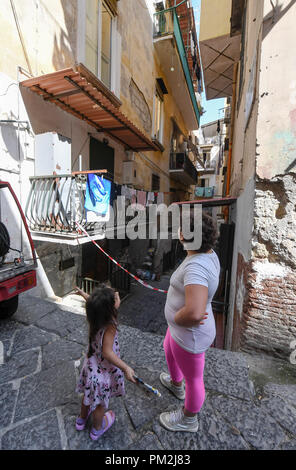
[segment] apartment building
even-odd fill
[[[289,45],[295,43],[295,32],[296,6],[294,1],[271,2],[267,0],[213,0],[202,1],[200,38],[200,48],[207,99],[226,98],[231,101],[231,120],[225,191],[224,195],[234,199],[233,210],[224,213],[235,225],[235,235],[233,251],[230,295],[225,328],[225,347],[229,348],[264,352],[288,359],[290,352],[290,345],[296,334],[295,283],[295,138],[295,61]]]
[[[167,202],[191,199],[197,179],[196,163],[200,155],[191,135],[198,129],[200,116],[201,68],[193,11],[191,1],[167,2],[153,2],[149,0],[27,0],[2,0],[0,16],[0,34],[3,46],[0,61],[0,161],[0,178],[10,181],[26,213],[39,258],[39,295],[64,297],[79,279],[88,278],[97,281],[110,277],[109,266],[106,260],[85,234],[77,234],[75,222],[79,221],[89,235],[115,256],[125,256],[124,260],[134,269],[141,264],[151,244],[157,254],[155,262],[160,272],[163,255],[171,249],[171,241],[161,240],[109,240],[104,237],[104,226],[100,223],[91,223],[85,219],[85,186],[90,171],[106,178],[120,193],[123,186],[128,193],[154,193],[155,201]]]

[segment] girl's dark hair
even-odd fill
[[[196,251],[199,253],[207,253],[210,249],[214,248],[217,242],[218,236],[218,232],[216,223],[214,219],[208,214],[204,211],[202,211],[202,243],[200,248]],[[195,210],[191,209],[190,214],[190,231],[194,233],[194,211]],[[193,241],[193,237],[189,240],[184,238],[184,242],[189,242]],[[182,231],[182,226],[181,229]]]
[[[115,291],[109,286],[105,284],[100,284],[92,293],[88,298],[86,302],[86,314],[89,327],[89,348],[87,356],[90,358],[94,352],[91,344],[95,338],[99,330],[109,325],[113,325],[117,329],[117,311],[115,307]]]

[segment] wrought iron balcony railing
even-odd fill
[[[68,242],[74,244],[68,240],[87,239],[86,235],[82,235],[78,236],[77,229],[77,223],[84,228],[89,235],[98,238],[103,238],[112,235],[113,231],[117,235],[123,230],[125,230],[126,225],[134,216],[125,214],[125,218],[117,212],[117,203],[113,201],[113,210],[112,215],[108,221],[96,222],[87,222],[87,212],[85,208],[85,199],[87,179],[87,173],[103,173],[100,171],[91,171],[79,173],[41,176],[30,177],[31,187],[25,210],[25,214],[34,239],[43,239],[47,235],[50,241]],[[149,207],[145,207],[146,216],[141,223],[147,226]]]
[[[30,177],[31,187],[26,206],[25,212],[31,231],[36,232],[42,232],[54,234],[73,235],[76,231],[76,223],[78,223],[88,232],[101,231],[105,222],[95,222],[88,223],[86,219],[86,212],[84,208],[87,174],[76,174],[67,174],[40,176]]]
[[[191,161],[187,156],[185,153],[171,153],[170,156],[170,170],[184,170],[191,178],[193,180],[193,184],[197,182],[197,178],[198,176],[197,171],[195,167]]]

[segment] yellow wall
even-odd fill
[[[169,88],[162,71],[153,44],[153,36],[152,19],[147,8],[143,7],[145,1],[125,0],[118,3],[117,27],[122,37],[121,84],[121,111],[150,138],[152,134],[143,128],[143,123],[137,109],[131,103],[130,85],[131,78],[142,94],[149,110],[152,122],[153,110],[153,100],[156,78],[162,77],[167,85],[169,94],[164,96],[164,127],[163,138],[164,152],[145,152],[146,156],[160,168],[154,167],[137,154],[136,159],[139,164],[139,182],[145,190],[151,190],[151,172],[160,174],[160,191],[169,191],[170,187],[181,186],[169,179],[169,158],[172,127],[171,117],[173,117],[184,134],[189,136],[180,111],[176,106],[173,96],[173,91]],[[14,0],[16,12],[28,57],[26,60],[12,11],[10,0],[1,0],[0,19],[0,38],[1,42],[0,71],[15,81],[17,77],[17,65],[27,70],[31,69],[33,77],[72,66],[76,62],[77,36],[77,0],[37,0]],[[40,114],[40,110],[44,108],[44,103],[40,103],[27,94],[28,101],[33,102],[31,117],[38,115],[41,121],[36,124],[37,132],[57,131],[64,132],[66,136],[71,137],[74,123],[82,131],[77,133],[82,141],[86,131],[96,131],[65,113],[61,114],[56,106],[45,103],[49,113]],[[109,142],[115,150],[115,176],[118,182],[122,183],[122,162],[126,157],[123,149],[115,143]],[[83,169],[86,169],[88,154],[87,144],[83,150]],[[52,127],[63,118],[66,122],[56,129]],[[100,134],[97,138],[101,139],[105,136]],[[79,141],[77,147],[79,151]]]
[[[137,109],[132,105],[129,89],[131,78],[142,93],[149,108],[151,119],[153,119],[153,97],[155,88],[156,78],[162,77],[168,89],[168,94],[164,96],[164,119],[163,140],[164,152],[144,152],[146,156],[154,162],[163,171],[158,171],[146,162],[138,154],[136,159],[139,164],[139,177],[143,182],[143,189],[151,191],[151,173],[158,173],[160,177],[160,191],[169,191],[170,187],[181,186],[168,178],[169,168],[170,141],[173,127],[171,118],[173,117],[184,134],[188,136],[188,131],[185,126],[181,113],[174,100],[173,90],[169,87],[161,68],[157,54],[154,49],[153,40],[152,20],[148,10],[133,0],[127,0],[118,3],[118,26],[122,39],[121,95],[122,110],[141,130],[143,125]]]
[[[31,68],[33,75],[52,72],[70,66],[75,61],[76,47],[76,0],[52,0],[48,2],[41,0],[37,3],[33,0],[14,0],[16,14],[22,34],[29,61],[28,66],[19,36],[11,5],[10,0],[1,0],[0,17],[0,38],[1,44],[0,71],[15,79],[17,75],[17,64],[27,69]]]
[[[230,24],[231,12],[232,0],[202,0],[201,3],[200,36],[199,38],[200,42],[205,40],[222,36],[230,34]]]

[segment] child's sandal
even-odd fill
[[[101,429],[97,430],[93,427],[90,432],[90,438],[93,440],[98,440],[102,435],[104,433],[112,426],[115,420],[115,414],[114,412],[110,410],[111,411],[107,411],[104,415]],[[106,416],[106,421],[105,419]],[[107,424],[106,422],[107,419]]]
[[[76,420],[76,430],[80,431],[84,430],[88,419],[91,413],[91,410],[90,407],[86,418],[82,418],[78,417]]]

